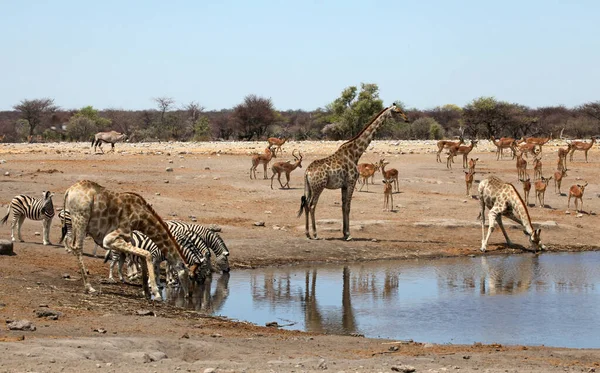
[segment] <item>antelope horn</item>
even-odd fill
[[[295,159],[299,159],[298,158],[295,154],[295,153],[297,149],[293,149],[292,154],[292,155]]]

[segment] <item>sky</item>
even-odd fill
[[[511,0],[503,1],[402,1],[302,0],[202,1],[105,0],[101,1],[61,0],[0,0],[0,110],[9,110],[23,99],[51,98],[63,109],[75,109],[90,105],[100,109],[140,110],[156,107],[153,97],[172,97],[180,107],[194,100],[208,110],[230,109],[250,94],[270,98],[277,110],[314,110],[335,100],[346,87],[369,83],[378,84],[384,106],[400,99],[407,107],[426,109],[445,104],[464,105],[481,96],[493,96],[497,99],[537,107],[555,105],[575,106],[600,99],[600,1]]]

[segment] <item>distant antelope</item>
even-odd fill
[[[570,187],[568,199],[568,204],[567,208],[569,208],[570,204],[570,200],[572,196],[574,198],[576,211],[581,211],[583,208],[583,202],[582,198],[584,193],[585,188],[586,188],[588,184],[587,182],[583,185],[573,185]],[[581,210],[578,207],[578,200],[580,200],[581,204]]]
[[[536,158],[538,157],[534,158],[534,179],[538,179],[542,177],[542,163],[541,158]]]
[[[390,180],[395,184],[395,188],[396,192],[399,192],[398,174],[399,174],[397,169],[393,168],[389,169],[390,170],[385,170],[385,166],[389,164],[389,162],[384,160],[385,159],[381,159],[379,163],[381,172],[382,172],[383,176],[386,180]]]
[[[536,199],[539,203],[540,208],[541,207],[545,207],[545,192],[548,184],[552,177],[548,178],[544,178],[543,175],[540,180],[535,181],[535,185],[534,183],[536,194]]]
[[[588,152],[593,146],[596,140],[596,139],[595,135],[591,137],[591,142],[589,143],[584,142],[580,141],[574,141],[571,143],[572,147],[571,147],[569,160],[573,162],[573,155],[575,151],[583,151],[585,155],[585,160],[586,164],[588,162],[588,158],[587,156]]]
[[[115,143],[122,140],[127,139],[127,135],[114,131],[109,132],[100,132],[95,135],[92,141],[92,145],[90,145],[94,147],[94,152],[96,152],[96,146],[100,149],[103,154],[102,143],[111,143],[111,151],[114,152]]]
[[[303,168],[301,163],[303,158],[301,153],[299,151],[299,156],[296,156],[295,153],[296,149],[292,150],[292,155],[295,160],[294,164],[289,161],[283,162],[277,162],[272,165],[272,171],[273,173],[271,179],[271,189],[273,189],[273,179],[277,173],[278,180],[280,184],[282,189],[286,187],[286,185],[289,190],[290,173],[297,168]],[[286,179],[286,184],[284,185],[282,184],[280,179],[281,177],[281,173],[285,173]]]
[[[558,165],[566,170],[567,170],[567,156],[570,151],[571,151],[572,145],[573,144],[569,143],[568,142],[566,150],[565,148],[559,148],[558,151]]]
[[[515,150],[512,145],[516,142],[514,138],[505,138],[495,139],[493,135],[490,139],[492,142],[497,148],[496,152],[497,156],[497,160],[498,160],[502,159],[503,155],[503,150],[505,149],[509,149],[511,150],[513,155],[512,159],[514,159],[516,155]]]
[[[380,170],[380,164],[368,163],[361,163],[357,165],[357,168],[360,176],[359,180],[362,184],[359,190],[360,192],[366,184],[368,192],[368,181],[370,177],[371,183],[373,184],[374,173]]]
[[[474,170],[471,170],[471,169],[467,172],[468,171],[464,171],[465,175],[466,190],[466,194],[467,196],[471,196],[471,193],[470,193],[472,186],[473,182]]]
[[[6,135],[2,134],[4,135],[0,135],[0,142],[3,142],[5,138]]]
[[[460,136],[458,142],[454,142],[447,140],[441,140],[437,142],[438,151],[437,152],[437,162],[443,163],[441,160],[440,154],[444,149],[445,148],[449,148],[453,146],[459,147],[462,144],[464,144],[464,140],[462,136]]]
[[[521,178],[519,179],[522,183],[524,193],[524,197],[526,205],[527,207],[529,204],[529,197],[531,186],[531,182],[529,176],[526,174],[525,173],[526,178]]]
[[[281,153],[282,149],[281,148],[283,144],[287,141],[287,138],[280,139],[275,137],[271,137],[267,140],[268,142],[270,147],[274,146],[278,146],[277,147],[274,152],[276,156],[276,154],[277,152]]]
[[[264,179],[268,179],[267,176],[267,166],[269,162],[270,162],[272,158],[276,157],[272,148],[272,146],[269,146],[265,149],[263,154],[254,154],[252,157],[252,165],[250,169],[250,179],[255,178],[253,179],[257,179],[256,174],[256,169],[259,164],[263,164],[264,168],[264,172],[263,176]]]
[[[462,154],[463,156],[463,168],[467,168],[468,164],[467,163],[468,156],[472,149],[477,146],[477,144],[478,140],[471,140],[471,142],[470,146],[459,146],[457,152],[457,154]]]
[[[392,186],[393,180],[383,179],[382,181],[384,185],[384,205],[383,210],[386,211],[393,211],[393,197]]]
[[[520,153],[517,153],[516,167],[518,172],[518,178],[521,179],[525,177],[526,173],[527,166],[527,162],[523,157],[523,152],[518,152]]]
[[[558,194],[562,194],[560,189],[561,187],[562,178],[565,176],[567,176],[566,170],[565,168],[557,170],[554,174],[554,178],[555,194],[558,186]]]
[[[471,158],[468,163],[469,171],[474,173],[475,171],[475,167],[479,159],[480,158],[474,158],[476,159]]]

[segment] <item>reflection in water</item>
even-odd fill
[[[180,306],[222,315],[263,325],[267,322],[281,320],[291,329],[340,334],[360,333],[370,337],[409,339],[439,343],[469,343],[540,344],[570,347],[600,347],[600,326],[596,326],[600,313],[600,294],[597,286],[600,282],[600,253],[545,254],[539,255],[488,256],[429,260],[371,262],[345,266],[289,267],[231,271],[231,277],[224,275],[196,290],[193,298],[173,297],[170,301]]]
[[[212,291],[214,281],[212,277],[208,277],[202,284],[196,284],[191,297],[186,298],[179,287],[166,287],[163,291],[163,299],[167,299],[168,303],[175,306],[211,314],[217,314],[223,306],[229,295],[229,290],[228,286],[230,277],[230,273],[222,273],[218,279],[214,287],[214,291]]]

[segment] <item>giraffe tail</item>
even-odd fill
[[[300,217],[302,214],[306,205],[307,205],[307,200],[306,196],[302,196],[301,199],[301,205],[299,211],[297,215],[297,217]]]

